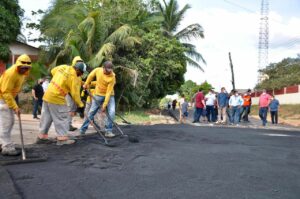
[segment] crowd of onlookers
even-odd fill
[[[240,93],[236,90],[232,90],[229,94],[223,86],[218,93],[211,89],[205,96],[200,88],[197,93],[194,94],[190,103],[186,99],[184,95],[177,101],[176,99],[168,103],[168,109],[175,109],[178,103],[180,114],[180,122],[185,123],[188,116],[188,106],[194,106],[193,123],[199,123],[201,120],[210,123],[223,124],[236,125],[238,126],[240,122],[249,122],[249,115],[251,111],[252,101],[251,94],[251,90],[249,89],[244,93]],[[267,115],[270,110],[272,124],[278,124],[278,116],[279,102],[274,96],[267,93],[265,88],[259,98],[259,116],[262,122],[262,126],[266,126],[267,120]]]

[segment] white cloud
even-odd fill
[[[260,17],[259,13],[239,12],[230,12],[224,9],[216,8],[212,8],[199,11],[194,9],[189,9],[181,27],[182,28],[192,23],[198,23],[202,25],[205,31],[205,39],[190,42],[196,45],[199,52],[203,55],[207,62],[207,66],[204,66],[205,74],[199,70],[189,67],[185,76],[187,80],[190,79],[198,83],[202,83],[205,79],[214,86],[218,91],[221,86],[226,86],[228,90],[232,88],[231,81],[231,74],[229,64],[228,52],[231,52],[234,65],[236,88],[253,88],[257,81],[258,57],[258,52],[257,48],[258,44],[259,19]],[[279,24],[284,19],[278,14],[272,11],[270,14],[270,39],[270,44],[282,41],[283,42],[293,38],[300,34],[300,28],[295,28],[300,26],[300,18],[292,18],[284,24]],[[286,57],[295,57],[299,51],[296,45],[284,50],[280,49],[270,49],[269,54],[269,62],[277,62]]]
[[[257,79],[258,52],[257,49],[258,43],[259,13],[250,13],[245,11],[237,12],[231,12],[225,9],[219,8],[209,8],[198,10],[192,4],[192,9],[188,10],[187,14],[182,24],[181,28],[193,23],[198,23],[202,25],[205,31],[206,38],[203,40],[191,41],[196,45],[199,52],[203,55],[207,62],[207,66],[204,66],[205,74],[198,69],[189,67],[185,77],[201,84],[205,79],[219,90],[220,86],[225,86],[229,90],[231,87],[231,74],[229,65],[228,52],[232,52],[236,83],[236,88],[251,88],[255,86]],[[300,42],[288,46],[289,42],[292,44],[296,37],[300,39],[300,17],[291,17],[288,21],[284,21],[285,18],[275,12],[270,12],[270,39],[269,62],[277,62],[286,57],[294,57],[299,52]],[[20,6],[26,10],[26,16],[30,18],[31,10],[47,9],[51,0],[20,0]],[[179,0],[181,6],[191,2],[190,0]],[[37,46],[37,44],[30,44]]]
[[[25,10],[23,24],[22,33],[26,38],[30,37],[30,39],[39,37],[39,33],[38,31],[34,31],[27,29],[26,28],[26,23],[30,23],[33,22],[37,23],[40,18],[36,16],[32,16],[31,14],[31,11],[36,11],[40,9],[43,10],[47,10],[49,7],[51,0],[19,0],[20,7]],[[33,46],[37,47],[42,43],[36,42],[28,42],[29,44]]]

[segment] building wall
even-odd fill
[[[279,100],[280,104],[300,104],[300,85],[294,85],[296,86],[291,86],[287,87],[277,90],[268,91],[268,93],[273,94],[274,94],[275,98],[276,98]],[[257,105],[258,105],[259,99],[259,95],[262,93],[260,92],[256,92],[252,94],[252,104]]]
[[[1,74],[5,71],[6,67],[6,64],[0,60],[0,74]]]
[[[15,42],[9,45],[9,46],[11,53],[11,55],[8,62],[4,63],[4,62],[0,60],[0,74],[1,74],[8,68],[15,63],[15,62],[20,55],[25,54],[29,55],[33,63],[34,62],[38,60],[39,49],[28,45],[20,42]]]

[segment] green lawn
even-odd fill
[[[133,124],[139,124],[144,123],[151,122],[151,119],[149,114],[148,114],[143,110],[139,110],[137,111],[133,111],[119,114],[129,122]],[[121,123],[122,121],[122,119],[116,115],[116,121],[117,123]]]
[[[279,109],[279,122],[280,122],[297,126],[300,126],[300,104],[297,104],[293,105],[281,105]],[[258,115],[258,107],[257,105],[253,105],[251,109],[251,113],[249,114],[256,116]],[[268,117],[270,117],[269,115]]]

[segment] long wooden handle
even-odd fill
[[[22,129],[21,117],[20,114],[17,114],[19,125],[20,134],[21,142],[22,156],[22,160],[26,160],[26,156],[24,144],[24,141]]]

